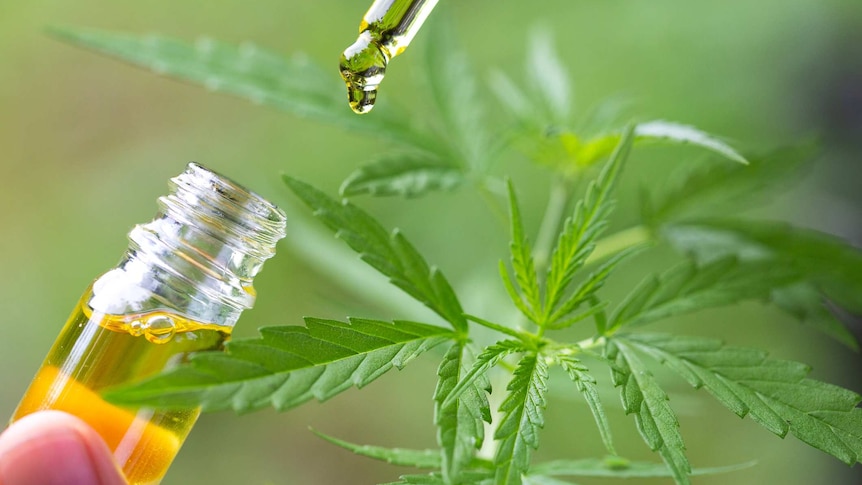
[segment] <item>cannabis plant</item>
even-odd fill
[[[650,325],[673,317],[750,300],[774,306],[855,349],[854,336],[833,316],[834,310],[862,311],[862,253],[836,237],[777,221],[752,219],[712,209],[717,198],[755,204],[757,196],[817,156],[814,145],[804,144],[765,155],[743,155],[720,139],[684,124],[658,120],[624,124],[598,115],[578,125],[571,111],[569,79],[547,36],[533,36],[523,82],[497,71],[490,76],[490,90],[512,121],[503,123],[486,115],[480,85],[466,57],[441,29],[427,33],[428,89],[437,108],[436,115],[401,113],[385,105],[363,118],[349,112],[334,69],[321,69],[304,57],[286,58],[250,44],[234,46],[203,38],[192,44],[167,38],[75,30],[54,31],[60,39],[169,75],[314,120],[332,123],[387,141],[394,149],[349,174],[336,198],[288,175],[283,182],[326,227],[390,282],[440,316],[436,322],[350,318],[346,321],[306,317],[304,324],[261,328],[259,337],[231,341],[224,352],[200,353],[187,363],[138,384],[109,392],[106,397],[119,404],[167,407],[201,406],[206,412],[229,409],[244,413],[268,407],[284,410],[363,386],[434,348],[441,357],[432,402],[439,449],[414,450],[353,444],[321,433],[322,438],[364,456],[419,470],[396,479],[397,484],[563,484],[575,477],[670,477],[678,484],[688,484],[694,474],[727,472],[740,466],[698,470],[690,464],[674,406],[653,370],[662,365],[697,389],[703,389],[727,409],[782,438],[788,434],[850,465],[862,460],[862,412],[858,393],[808,377],[810,368],[799,362],[770,358],[766,351],[697,336],[650,331]],[[506,207],[510,251],[493,271],[512,301],[512,318],[497,319],[466,309],[442,270],[429,263],[401,230],[389,230],[353,202],[359,196],[419,197],[433,191],[479,190],[493,208]],[[629,158],[647,143],[689,144],[713,154],[708,162],[690,165],[676,183],[641,195],[639,223],[611,234],[609,224]],[[588,406],[605,447],[595,455],[534,464],[530,457],[539,446],[550,386],[574,386]],[[553,174],[544,220],[535,237],[524,228],[516,180],[507,179],[493,162],[505,150],[515,150]],[[596,374],[609,372],[624,407],[645,442],[662,460],[646,464],[619,457]],[[676,249],[676,263],[657,274],[648,274],[620,300],[608,299],[602,289],[622,265],[656,250],[656,246]],[[575,327],[588,338],[571,339]]]

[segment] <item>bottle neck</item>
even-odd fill
[[[233,327],[243,310],[251,308],[256,300],[252,281],[266,260],[274,255],[276,242],[285,235],[285,214],[263,198],[226,178],[196,164],[190,164],[185,172],[170,180],[171,193],[159,199],[160,210],[152,221],[134,227],[129,234],[130,247],[118,266],[95,281],[89,305],[95,310],[109,314],[124,314],[163,310],[179,313],[196,321]]]

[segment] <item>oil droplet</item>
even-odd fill
[[[144,335],[146,339],[152,343],[158,344],[167,343],[173,338],[176,329],[174,320],[168,316],[162,315],[157,315],[148,319],[144,325]]]

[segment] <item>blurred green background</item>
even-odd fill
[[[126,2],[37,0],[5,0],[0,7],[0,252],[0,369],[0,415],[10,415],[79,295],[93,278],[116,263],[126,247],[125,234],[134,223],[150,220],[167,181],[193,159],[235,178],[294,213],[289,239],[256,282],[259,304],[241,320],[237,335],[253,335],[257,325],[301,323],[300,316],[435,319],[391,290],[351,292],[350,283],[323,273],[297,246],[317,248],[374,289],[384,281],[340,248],[332,253],[318,242],[317,228],[278,180],[282,171],[306,180],[331,193],[354,168],[387,148],[370,139],[147,73],[52,40],[43,33],[46,26],[78,26],[139,33],[156,32],[191,40],[203,34],[231,42],[251,41],[286,55],[301,51],[317,62],[335,68],[340,52],[354,40],[358,23],[368,6],[364,1],[231,0]],[[448,18],[483,78],[494,67],[521,78],[527,31],[536,24],[551,30],[576,85],[575,110],[584,111],[605,97],[633,99],[632,115],[690,123],[733,140],[742,149],[764,149],[814,133],[823,134],[829,154],[791,194],[775,200],[768,212],[859,241],[858,161],[862,103],[862,4],[857,0],[544,0],[521,2],[443,1],[435,14]],[[438,354],[432,352],[360,391],[352,390],[324,404],[312,403],[283,415],[268,411],[242,417],[227,413],[203,416],[163,483],[361,484],[393,481],[403,470],[357,458],[312,436],[307,426],[356,442],[405,447],[434,447],[431,400]],[[445,271],[471,313],[506,317],[494,264],[505,255],[505,235],[479,196],[468,189],[412,201],[358,199],[389,226],[400,226],[426,256]],[[758,467],[731,475],[694,479],[702,484],[857,483],[860,475],[792,438],[781,441],[748,420],[742,421],[678,381],[669,380],[673,403],[677,403],[693,465],[716,466],[758,459]],[[799,359],[815,366],[814,376],[861,390],[856,355],[756,304],[682,318],[671,326],[696,335],[720,336],[735,344],[769,346],[777,357]],[[603,450],[588,413],[564,378],[552,395],[538,459],[601,456]],[[419,81],[423,36],[420,32],[409,51],[394,61],[382,88],[380,105],[423,103]],[[675,163],[696,161],[702,155],[691,149],[639,149],[626,177],[625,188],[659,183]],[[545,199],[549,175],[508,153],[498,171],[515,173],[529,225],[535,230]],[[653,459],[611,393],[608,401],[621,452],[632,458]],[[654,261],[643,258],[607,289],[612,296],[632,285]],[[637,196],[629,190],[618,224],[633,220]]]

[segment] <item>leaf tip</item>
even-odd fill
[[[60,40],[70,40],[74,38],[74,32],[67,27],[60,26],[54,25],[47,25],[43,29],[44,34],[50,37]]]

